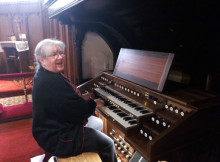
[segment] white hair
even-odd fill
[[[59,46],[64,52],[65,46],[64,42],[60,41],[61,40],[49,39],[45,39],[41,41],[37,44],[37,45],[35,49],[34,56],[35,54],[36,65],[35,70],[37,71],[40,67],[41,64],[40,63],[38,58],[39,58],[40,55],[42,57],[45,58],[50,55],[51,55],[54,49],[54,47]]]

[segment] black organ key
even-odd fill
[[[147,110],[143,110],[139,112],[143,114],[149,113],[149,111]]]
[[[106,101],[104,101],[104,105],[107,106],[113,105],[109,102],[107,101]]]
[[[121,97],[120,96],[114,93],[111,93],[112,96],[117,98]]]
[[[139,110],[144,110],[144,108],[142,107],[135,107],[135,110],[141,111]]]
[[[125,113],[121,112],[116,115],[119,115],[121,117],[129,116]]]
[[[105,88],[102,89],[107,93],[111,94],[112,95],[116,95],[116,94],[109,90]]]
[[[137,124],[137,121],[132,120],[132,121],[127,122],[131,124],[131,125],[136,124]]]
[[[130,104],[127,104],[131,107],[137,107],[139,106],[133,103]]]
[[[114,106],[109,106],[107,107],[111,110],[118,110],[118,108]]]
[[[121,97],[119,95],[113,92],[110,92],[111,95],[115,97]]]
[[[122,97],[118,97],[119,100],[121,101],[125,101],[128,100]]]
[[[127,117],[123,118],[126,122],[127,121],[134,119],[131,117]]]
[[[125,104],[131,104],[132,102],[128,100],[124,101]]]
[[[123,112],[121,110],[117,109],[112,111],[116,113]]]

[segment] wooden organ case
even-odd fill
[[[149,162],[167,161],[169,162],[212,161],[216,161],[220,146],[219,139],[220,134],[219,127],[219,100],[215,95],[189,88],[180,88],[164,91],[167,86],[167,77],[175,54],[168,53],[127,49],[126,48],[134,48],[143,49],[148,48],[151,41],[144,41],[144,36],[148,38],[152,31],[147,31],[151,28],[144,18],[152,14],[139,12],[144,10],[149,11],[150,3],[146,1],[148,9],[141,3],[136,7],[132,5],[140,2],[135,0],[129,1],[108,0],[100,1],[72,0],[68,1],[54,0],[45,0],[45,5],[48,6],[48,13],[50,18],[58,18],[64,24],[74,25],[85,28],[91,27],[92,32],[96,27],[105,34],[114,50],[117,51],[122,47],[127,47],[121,49],[117,61],[114,72],[104,72],[99,76],[77,87],[82,93],[91,92],[105,101],[105,106],[97,110],[96,113],[104,122],[104,127],[103,132],[110,136],[114,140],[118,157],[123,162],[144,162],[140,159],[143,158]],[[136,39],[131,38],[130,42],[133,46],[124,43],[124,37],[120,39],[115,39],[120,33],[125,31],[129,28],[129,32],[125,32],[124,35],[132,36],[130,29],[137,31]],[[123,21],[128,20],[130,26],[116,25],[119,20]],[[132,160],[136,153],[142,157],[136,160]],[[112,28],[119,31],[113,35]],[[151,42],[162,40],[163,34],[160,38]],[[80,46],[80,41],[76,40],[77,46]],[[174,6],[171,10],[180,8]],[[152,48],[161,51],[165,51],[158,48]],[[165,42],[157,42],[163,45]],[[121,7],[126,7],[121,11]],[[141,27],[146,24],[146,28]]]
[[[217,131],[217,113],[218,102],[214,95],[191,89],[178,89],[174,91],[162,92],[174,55],[171,53],[167,53],[129,49],[121,49],[113,74],[108,72],[104,72],[99,76],[78,87],[81,92],[91,92],[95,93],[96,97],[101,97],[105,102],[105,106],[96,110],[99,116],[106,121],[104,130],[115,142],[118,157],[122,161],[126,162],[131,158],[136,150],[144,159],[150,162],[163,160],[168,161],[188,161],[199,157],[205,147],[207,142],[209,146],[216,138],[215,132]]]

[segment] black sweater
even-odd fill
[[[96,103],[92,100],[87,101],[77,95],[70,85],[59,75],[40,68],[34,77],[34,82],[32,91],[33,103],[33,124],[32,129],[33,135],[38,144],[46,151],[51,153],[56,156],[61,157],[65,157],[79,154],[83,147],[84,130],[83,121],[89,117],[95,111]]]

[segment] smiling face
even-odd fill
[[[54,46],[53,48],[53,52],[47,56],[45,57],[43,57],[39,56],[39,60],[41,64],[42,67],[49,71],[54,73],[58,73],[64,70],[64,57],[65,57],[64,53],[60,47],[58,46]]]

